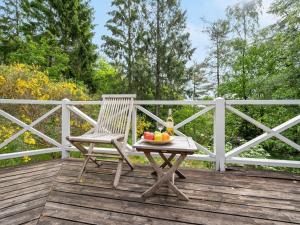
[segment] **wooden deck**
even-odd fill
[[[186,224],[243,224],[300,224],[300,176],[282,173],[254,171],[230,171],[223,173],[218,173],[210,171],[184,170],[188,178],[184,180],[177,181],[176,185],[191,198],[188,202],[177,200],[171,191],[166,188],[162,189],[159,194],[143,202],[140,198],[141,193],[152,185],[155,179],[150,175],[150,168],[145,166],[139,166],[133,171],[128,171],[125,165],[118,189],[112,189],[113,172],[117,169],[115,163],[106,163],[100,168],[95,168],[91,163],[86,174],[84,183],[75,183],[81,161],[77,160],[66,160],[64,161],[51,161],[12,168],[0,169],[0,225],[7,224],[11,225],[20,224],[116,224],[120,225],[135,224],[181,225]]]

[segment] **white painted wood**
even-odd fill
[[[193,100],[195,101],[189,100],[136,100],[135,103],[135,105],[214,105],[215,103],[214,101],[210,100]]]
[[[42,138],[46,141],[60,148],[62,148],[62,145],[53,139],[39,131],[27,124],[18,119],[6,112],[2,110],[0,110],[0,115],[1,115],[7,119],[30,131],[36,135]]]
[[[216,103],[212,100],[193,100],[195,101],[189,100],[139,100],[135,101],[135,105],[213,105]],[[300,105],[300,100],[226,100],[226,105]],[[43,104],[58,105],[62,104],[62,101],[52,100],[38,100],[18,99],[0,99],[0,104]],[[70,105],[101,105],[103,101],[71,101],[67,104]]]
[[[215,101],[215,105],[214,126],[214,149],[216,160],[216,170],[221,171],[225,171],[225,99],[221,98],[216,98]]]
[[[213,106],[209,106],[191,116],[188,118],[181,122],[176,125],[175,125],[174,129],[178,129],[188,123],[194,120],[200,116],[206,113],[215,107]]]
[[[97,122],[93,119],[84,113],[76,107],[75,106],[71,106],[66,103],[64,104],[67,105],[67,108],[76,114],[76,115],[90,123],[91,125],[96,126]]]
[[[265,159],[249,158],[233,157],[225,160],[227,161],[225,162],[230,163],[245,164],[250,165],[254,165],[269,166],[288,167],[296,168],[300,168],[300,161],[286,160]]]
[[[300,100],[226,100],[226,104],[229,105],[300,105]]]
[[[0,160],[7,159],[19,158],[20,157],[36,155],[44,154],[57,152],[61,152],[61,148],[58,148],[54,147],[52,148],[48,148],[35,150],[23,151],[10,153],[0,154]]]
[[[97,122],[75,107],[75,105],[102,105],[103,108],[103,101],[67,101],[45,100],[10,99],[9,99],[0,99],[0,104],[24,104],[47,105],[57,105],[57,106],[30,124],[31,125],[26,124],[2,110],[0,110],[0,115],[23,127],[24,129],[18,132],[0,144],[0,148],[5,146],[26,131],[29,131],[41,137],[42,139],[58,147],[52,148],[15,153],[1,154],[0,159],[20,157],[27,155],[31,155],[41,154],[53,151],[61,151],[62,147],[66,142],[61,144],[44,134],[33,128],[37,124],[54,113],[57,110],[64,104],[68,107],[69,111],[73,112],[93,125],[97,124]],[[266,132],[254,139],[234,149],[226,154],[226,163],[250,164],[257,165],[281,166],[290,167],[298,167],[299,162],[295,161],[283,160],[257,159],[241,158],[236,156],[242,152],[247,150],[253,146],[258,144],[265,140],[274,136],[293,147],[299,150],[299,145],[280,134],[282,132],[290,127],[294,126],[300,122],[300,115],[272,129],[246,115],[239,111],[235,111],[238,116],[252,123]],[[137,108],[158,122],[165,126],[165,122],[140,106],[145,105],[195,105],[200,108],[207,106],[204,111],[210,107],[214,107],[217,103],[217,100],[213,101],[202,100],[198,101],[189,101],[185,100],[173,101],[158,100],[160,101],[148,100],[144,100],[140,101],[135,101],[134,104]],[[300,105],[300,100],[226,100],[227,109],[232,109],[230,105]],[[201,160],[214,162],[216,159],[220,161],[220,155],[217,151],[218,156],[215,159],[215,153],[210,152],[209,150],[198,143],[195,143],[200,150],[204,151],[206,155],[198,155],[188,156],[188,159]],[[123,113],[115,113],[120,110],[118,107],[113,109],[116,117],[111,117],[112,122],[111,127],[116,127],[113,125],[118,124],[117,115],[121,114]],[[124,147],[129,150],[127,155],[142,155],[143,153],[131,151],[132,147],[127,144]],[[182,126],[196,118],[195,114],[193,118],[189,118],[176,125],[175,128],[180,128]],[[132,131],[136,130],[134,124],[136,124],[136,119],[132,114]],[[65,146],[65,152],[74,150],[74,148],[67,145]],[[173,129],[177,135],[186,136],[177,129]],[[63,122],[62,131],[67,133],[68,124],[66,128]],[[215,142],[219,142],[218,134],[215,134]],[[113,149],[106,149],[105,151],[118,153]],[[132,135],[133,144],[137,138],[135,135]],[[99,148],[94,148],[94,151],[98,151]],[[214,133],[218,130],[215,126]],[[135,113],[136,107],[133,111],[133,115]],[[217,149],[215,145],[215,150]]]
[[[261,135],[260,135],[257,137],[232,150],[226,153],[225,156],[227,158],[231,157],[236,156],[244,151],[245,151],[250,148],[257,145],[262,142],[274,136],[274,133],[265,133]],[[278,126],[277,126],[271,130],[276,133],[280,133],[297,124],[300,122],[300,115],[299,115],[295,117]]]
[[[49,111],[45,114],[34,121],[28,126],[33,127],[42,121],[47,118],[59,109],[62,107],[59,105]],[[7,139],[3,141],[0,145],[0,149],[7,145],[14,140],[24,133],[29,129],[25,128],[24,128],[13,135]]]
[[[102,101],[96,100],[98,101],[70,101],[66,104],[69,105],[100,105],[104,102]]]
[[[299,145],[287,138],[282,135],[281,134],[274,131],[270,128],[252,118],[247,115],[236,109],[231,106],[226,106],[226,108],[230,110],[232,112],[249,122],[253,124],[264,131],[272,134],[279,139],[285,143],[289,145],[299,151],[300,151],[300,145]]]
[[[143,107],[138,105],[137,107],[136,105],[137,109],[138,109],[153,119],[162,125],[166,127],[166,122],[161,119],[149,111],[147,110]]]
[[[20,99],[0,99],[0,104],[32,104],[32,105],[36,104],[41,105],[61,105],[62,101],[52,100],[36,100]]]
[[[69,99],[63,99],[62,107],[61,126],[62,127],[61,136],[62,145],[61,154],[62,159],[67,158],[69,157],[69,153],[67,150],[67,148],[70,144],[66,137],[70,136],[70,112],[66,103],[69,102]]]

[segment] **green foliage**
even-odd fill
[[[1,17],[0,22],[1,33],[0,34],[0,60],[5,63],[16,62],[31,64],[37,64],[44,69],[47,69],[51,77],[58,78],[58,77],[71,78],[85,82],[91,90],[95,90],[92,83],[92,77],[94,70],[94,64],[97,58],[96,45],[92,43],[94,25],[93,24],[93,10],[90,6],[87,0],[62,1],[48,0],[47,1],[35,0],[29,1],[25,0],[19,1],[5,0],[0,8]]]
[[[22,26],[24,21],[25,13],[22,7],[25,1],[19,0],[4,0],[0,7],[0,63],[7,63],[7,58],[8,54],[18,49],[19,44],[21,40],[23,27]]]
[[[124,83],[124,79],[113,66],[103,59],[100,58],[97,62],[95,71],[92,79],[96,94],[100,96],[100,95],[104,94],[113,93],[111,94],[122,93],[123,88],[121,88]]]
[[[207,77],[205,73],[205,69],[206,65],[202,64],[198,64],[196,63],[187,69],[187,74],[189,77],[190,81],[187,85],[186,91],[186,95],[190,98],[194,100],[197,100],[209,95],[209,91],[213,91],[213,87],[212,82],[208,81]]]
[[[108,14],[112,17],[106,22],[106,27],[111,31],[112,35],[105,35],[101,38],[104,40],[103,48],[106,55],[112,59],[116,67],[120,73],[125,75],[126,92],[136,92],[139,98],[147,99],[151,98],[160,99],[164,98],[169,99],[173,99],[182,98],[188,78],[186,72],[186,64],[191,57],[194,51],[189,40],[189,33],[185,32],[186,24],[186,13],[181,10],[179,1],[143,0],[114,0],[112,3],[112,9]]]
[[[150,123],[152,122],[147,121],[146,117],[143,115],[138,115],[137,120],[137,128],[136,133],[137,131],[137,136],[138,138],[142,136],[142,134],[146,131],[148,131],[152,124]]]
[[[94,25],[93,24],[93,9],[89,6],[89,1],[83,0],[65,1],[62,5],[60,1],[50,0],[45,1],[35,0],[31,2],[29,17],[31,18],[31,22],[34,35],[40,36],[49,33],[53,38],[57,39],[65,54],[67,54],[69,58],[69,70],[65,73],[65,77],[84,81],[87,84],[93,89],[92,79],[93,67],[97,57],[96,51],[96,47],[92,42]]]
[[[64,53],[54,40],[50,40],[44,37],[37,42],[30,40],[21,43],[19,48],[14,52],[10,53],[8,57],[8,62],[15,63],[21,63],[31,65],[39,65],[39,68],[43,71],[47,71],[50,78],[58,79],[61,78],[64,73],[69,70],[69,64],[68,66],[69,60],[68,55]]]
[[[223,20],[219,19],[215,21],[211,22],[207,21],[204,18],[203,21],[209,25],[203,31],[208,34],[213,47],[210,49],[209,54],[204,61],[208,74],[217,85],[217,92],[220,85],[222,76],[225,72],[226,64],[228,60],[227,56],[228,52],[227,41],[230,30],[229,21],[227,20]],[[219,93],[216,94],[219,96]]]

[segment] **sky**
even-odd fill
[[[187,31],[190,32],[190,39],[194,48],[196,48],[196,50],[191,61],[200,62],[205,58],[209,49],[210,42],[207,34],[203,33],[202,31],[204,27],[203,23],[200,18],[203,17],[209,21],[213,21],[220,18],[225,18],[225,10],[228,5],[232,5],[239,2],[248,0],[181,0],[181,5],[182,9],[187,11]],[[92,0],[91,5],[95,11],[95,16],[94,23],[96,24],[94,41],[99,47],[102,43],[101,36],[104,34],[110,34],[107,30],[104,25],[109,18],[108,13],[111,7],[111,0]],[[268,14],[267,12],[272,0],[263,0],[262,14],[260,18],[260,27],[264,27],[273,23],[277,20],[273,15]]]

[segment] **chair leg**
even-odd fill
[[[123,159],[127,164],[130,168],[132,170],[134,169],[134,165],[132,164],[127,156],[127,154],[123,151],[125,148],[123,144],[116,140],[114,140],[113,143],[116,148]]]
[[[86,168],[88,162],[90,158],[90,156],[87,156],[84,161],[78,177],[77,182],[82,182],[82,180],[81,179],[84,172]]]
[[[123,163],[123,159],[119,159],[117,168],[113,184],[114,188],[116,188],[119,182],[122,170]]]

